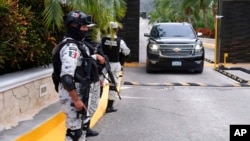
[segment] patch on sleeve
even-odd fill
[[[76,58],[77,56],[77,52],[72,50],[69,50],[69,56],[73,58]]]
[[[69,47],[69,50],[77,51],[77,47]]]

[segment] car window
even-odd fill
[[[157,25],[156,25],[152,28],[151,32],[151,36],[156,37],[182,37],[195,38],[195,34],[191,26],[187,25],[179,24],[176,25],[166,24],[159,25],[161,24]]]
[[[150,33],[150,36],[155,38],[159,37],[159,32],[156,26],[153,26]]]

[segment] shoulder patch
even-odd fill
[[[113,40],[115,41],[106,40],[104,44],[105,45],[117,46],[117,41]]]
[[[77,51],[77,47],[69,47],[69,50],[72,50]]]
[[[73,46],[69,47],[69,50],[76,51],[77,51],[77,47],[71,47]]]
[[[73,50],[69,50],[69,57],[76,58],[77,56],[77,52]]]

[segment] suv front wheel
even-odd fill
[[[149,61],[147,57],[147,59],[146,62],[147,60],[146,65],[146,72],[149,73],[153,73],[153,71],[149,66]]]
[[[203,72],[204,64],[204,60],[203,62],[199,69],[195,69],[194,72],[197,73],[202,73]]]

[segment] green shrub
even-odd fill
[[[12,72],[23,70],[29,68],[46,65],[51,63],[51,52],[54,46],[53,44],[56,40],[57,37],[53,37],[52,35],[57,36],[59,32],[57,33],[52,33],[44,28],[43,22],[41,21],[42,17],[41,13],[43,9],[43,0],[24,0],[8,2],[4,2],[1,4],[2,0],[0,2],[0,26],[1,30],[0,35],[0,75]]]

